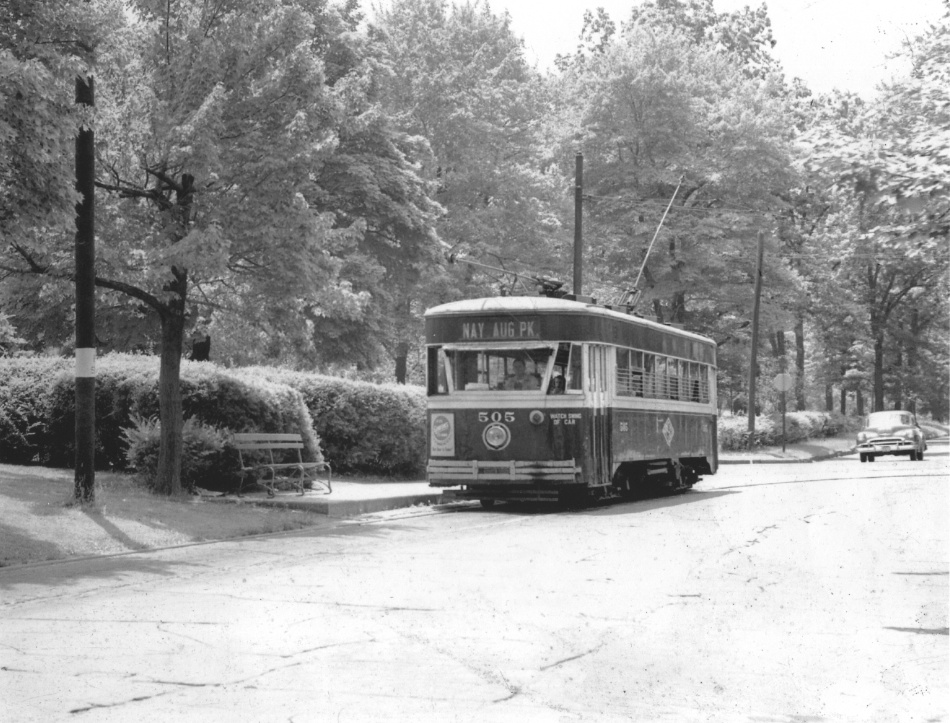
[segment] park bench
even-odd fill
[[[252,479],[267,490],[268,496],[273,497],[279,483],[289,483],[303,495],[306,483],[316,483],[326,488],[327,493],[332,493],[330,464],[326,462],[303,462],[302,455],[304,445],[301,435],[284,433],[237,433],[233,435],[234,446],[238,451],[241,467],[237,495],[240,496],[246,484]],[[324,471],[327,475],[326,480],[319,479],[318,475]]]

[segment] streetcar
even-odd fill
[[[634,315],[627,306],[598,305],[587,299],[540,296],[508,296],[457,301],[430,308],[425,314],[427,361],[427,480],[431,487],[443,488],[443,498],[477,500],[487,507],[498,501],[556,501],[575,505],[600,498],[645,494],[651,490],[684,491],[718,468],[716,377],[716,344],[708,338]]]

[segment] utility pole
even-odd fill
[[[582,222],[583,174],[583,154],[578,152],[575,158],[575,204],[574,237],[573,278],[573,291],[575,296],[579,296],[583,293],[582,289],[583,283],[583,255]]]
[[[762,273],[764,249],[764,233],[759,230],[757,241],[757,255],[754,285],[754,293],[752,327],[752,333],[748,391],[748,426],[750,451],[752,447],[755,428],[756,374],[759,327],[759,312],[762,281]]]
[[[81,126],[77,136],[75,149],[76,187],[82,198],[76,205],[75,270],[75,470],[75,500],[82,502],[94,501],[95,467],[95,248],[95,178],[94,131],[89,120]],[[77,77],[75,87],[75,103],[91,109],[95,105],[93,76],[85,78]]]

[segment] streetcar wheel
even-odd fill
[[[479,500],[480,504],[483,508],[492,508],[495,504],[496,500],[488,498],[484,498]]]
[[[868,460],[867,456],[864,452],[859,454],[861,464],[862,463],[866,463]]]

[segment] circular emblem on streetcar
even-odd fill
[[[443,415],[436,415],[432,417],[432,434],[435,439],[440,442],[443,442],[447,440],[452,432],[452,425],[448,418]]]
[[[485,446],[492,450],[501,450],[508,446],[511,440],[511,435],[507,426],[501,423],[495,422],[488,425],[484,430],[482,435]]]

